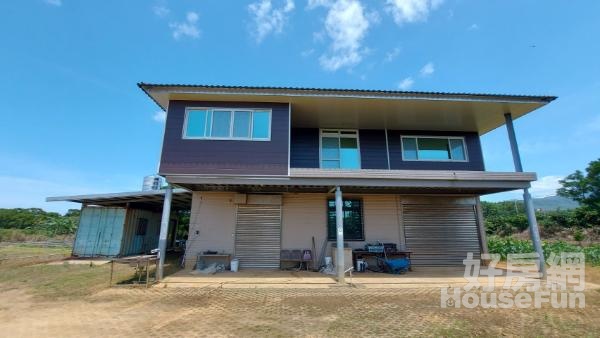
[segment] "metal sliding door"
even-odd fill
[[[475,259],[480,259],[480,248],[477,225],[475,205],[441,204],[403,204],[403,213],[404,229],[407,247],[413,251],[412,260],[414,265],[431,266],[462,266],[468,252],[472,252]]]
[[[235,256],[239,259],[241,268],[261,268],[278,269],[280,265],[281,233],[281,205],[238,205],[235,238]]]

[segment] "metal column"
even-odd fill
[[[162,280],[163,276],[163,271],[164,263],[166,255],[167,239],[168,231],[170,220],[170,215],[172,196],[172,188],[169,184],[165,190],[164,202],[161,221],[161,225],[159,239],[159,262],[156,276],[158,280]]]
[[[534,248],[539,257],[539,267],[543,277],[545,277],[546,273],[545,260],[540,238],[538,225],[532,200],[527,187],[523,191],[524,205],[529,225],[530,235]],[[505,116],[506,124],[512,153],[515,169],[518,172],[523,172],[521,160],[513,124],[512,115],[506,112]]]
[[[338,283],[343,284],[345,281],[345,274],[344,269],[345,265],[344,258],[344,242],[343,219],[343,202],[341,189],[337,185],[335,193],[336,220],[336,242],[337,246],[336,255],[336,267]]]

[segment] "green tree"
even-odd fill
[[[571,198],[590,208],[598,210],[600,209],[600,159],[588,163],[585,176],[579,169],[572,174],[568,175],[565,179],[560,181],[562,187],[557,190],[557,194],[564,197]]]

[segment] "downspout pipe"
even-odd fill
[[[162,280],[163,276],[164,264],[166,255],[167,241],[168,230],[170,221],[170,216],[172,196],[173,191],[171,185],[168,185],[165,191],[164,201],[163,206],[160,231],[159,240],[159,262],[157,272],[157,280]]]
[[[523,191],[523,195],[524,205],[528,221],[530,235],[535,251],[538,255],[539,263],[539,271],[544,279],[546,276],[546,272],[545,259],[542,247],[539,233],[539,229],[531,196],[527,187]],[[508,135],[516,173],[517,172],[523,172],[522,164],[518,146],[514,129],[513,121],[511,113],[504,114]]]
[[[336,265],[337,279],[339,284],[345,284],[345,275],[344,268],[345,264],[344,259],[344,241],[343,218],[343,204],[342,191],[338,185],[335,190],[335,199],[336,221]]]

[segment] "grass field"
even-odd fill
[[[108,288],[109,266],[32,264],[26,266],[0,267],[0,330],[3,336],[35,336],[58,337],[167,336],[171,337],[216,336],[251,336],[255,337],[322,336],[356,337],[361,336],[433,336],[454,337],[477,336],[598,336],[600,331],[600,291],[586,290],[586,307],[582,309],[554,309],[548,306],[538,309],[440,309],[440,290],[435,288],[403,289],[363,289],[357,288],[295,289],[136,288],[124,287]],[[2,254],[30,254],[34,252],[43,255],[56,249],[12,248]],[[600,267],[587,267],[587,282],[600,284]],[[132,268],[119,265],[116,280],[128,280],[133,274]]]

